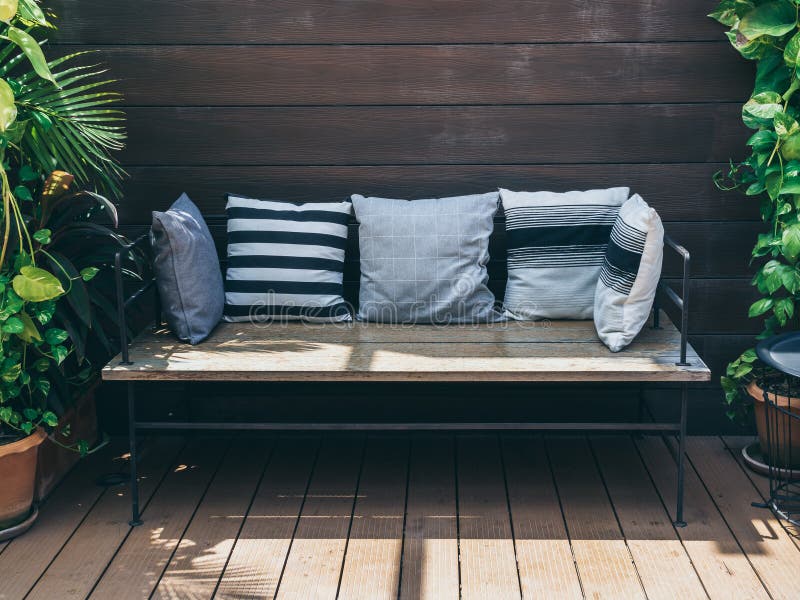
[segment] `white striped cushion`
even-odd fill
[[[664,231],[659,215],[637,194],[630,198],[622,207],[613,227],[595,294],[594,321],[600,339],[614,352],[620,351],[632,342],[647,322],[656,295],[662,267]]]
[[[231,322],[238,321],[306,320],[312,322],[342,321],[351,320],[350,311],[343,298],[343,268],[352,206],[350,202],[296,204],[287,202],[260,200],[229,195],[226,210],[228,218],[228,254],[224,319]]]
[[[610,232],[621,206],[628,197],[628,187],[603,190],[575,191],[563,193],[543,192],[528,193],[500,190],[506,221],[508,256],[508,278],[504,301],[505,315],[510,318],[525,320],[556,319],[592,319],[594,307],[594,292],[603,262]]]

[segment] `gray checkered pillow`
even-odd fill
[[[412,201],[367,197],[352,195],[352,201],[359,229],[361,275],[358,320],[398,323],[469,323],[493,320],[495,298],[487,286],[488,246],[500,195],[494,192],[486,194]]]

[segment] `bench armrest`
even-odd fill
[[[683,259],[682,288],[682,297],[663,280],[659,282],[659,289],[663,291],[666,296],[681,312],[680,335],[680,360],[677,364],[681,366],[688,366],[687,360],[689,300],[690,292],[689,285],[691,258],[689,251],[674,241],[669,235],[665,234],[664,239],[664,245],[677,253]],[[660,308],[657,294],[654,304],[654,327],[659,328]]]
[[[126,309],[148,292],[151,288],[155,288],[155,275],[151,272],[148,278],[142,278],[142,285],[126,298],[123,277],[123,261],[135,250],[140,247],[149,248],[149,232],[142,235],[132,242],[123,246],[116,252],[114,261],[117,311],[119,326],[121,357],[121,364],[126,365],[131,364],[129,360],[127,313]],[[156,289],[155,311],[156,319],[155,325],[159,327],[161,319],[161,312],[160,299]]]

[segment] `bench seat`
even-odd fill
[[[709,382],[710,371],[691,346],[687,353],[687,366],[676,365],[679,360],[680,333],[663,313],[660,329],[645,328],[629,348],[613,354],[599,341],[592,321],[515,322],[468,326],[392,326],[370,323],[327,324],[315,325],[297,323],[260,325],[245,323],[221,323],[207,341],[194,347],[177,341],[166,329],[144,332],[130,345],[130,364],[123,365],[118,355],[103,371],[103,380],[116,381],[158,380],[165,381],[374,381],[599,382]]]

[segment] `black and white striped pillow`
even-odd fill
[[[612,229],[609,242],[595,293],[594,321],[600,339],[614,352],[620,351],[632,342],[647,322],[656,295],[662,267],[664,231],[659,215],[637,194],[630,198],[622,207]]]
[[[313,322],[345,321],[351,319],[351,313],[343,298],[343,268],[352,206],[350,202],[297,204],[287,202],[260,200],[229,195],[226,208],[228,220],[228,241],[224,320],[232,322],[241,321],[305,320]]]
[[[508,278],[503,305],[506,317],[523,320],[558,319],[591,319],[593,314],[595,289],[603,262],[610,233],[621,206],[627,200],[629,188],[622,187],[603,190],[575,191],[563,193],[543,192],[514,192],[500,189],[506,222],[508,257]]]

